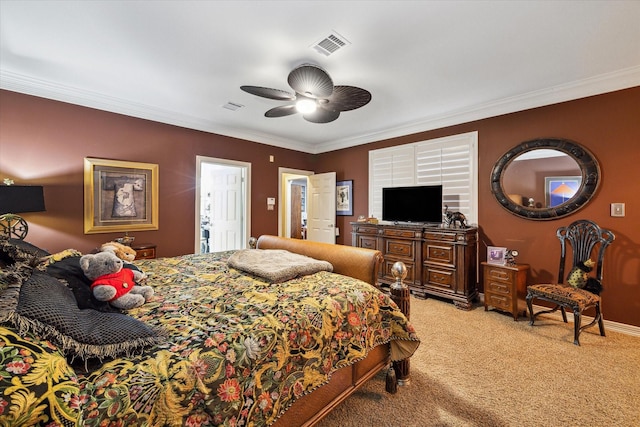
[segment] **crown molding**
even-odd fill
[[[287,139],[280,139],[272,135],[268,135],[222,125],[174,111],[162,109],[128,100],[109,96],[104,94],[80,89],[70,86],[62,85],[20,74],[0,70],[0,88],[11,91],[67,103],[157,122],[250,141],[309,153],[313,152],[313,147],[307,144]]]
[[[323,143],[316,146],[317,153],[331,151],[368,143],[427,131],[530,109],[578,99],[633,87],[640,86],[640,66],[637,66],[601,75],[516,96],[485,103],[408,123],[394,128],[359,136],[355,138]]]
[[[637,66],[605,74],[512,97],[497,100],[414,121],[392,128],[368,133],[354,137],[314,144],[306,144],[301,142],[223,125],[174,111],[166,110],[73,87],[57,84],[0,69],[0,88],[12,91],[129,116],[250,141],[313,154],[318,154],[373,142],[427,131],[525,110],[620,90],[640,85],[640,66]]]

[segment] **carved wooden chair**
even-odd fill
[[[560,309],[565,323],[567,323],[566,309],[572,310],[574,317],[574,345],[580,345],[579,336],[581,331],[598,323],[601,336],[605,336],[605,331],[601,308],[601,300],[599,295],[584,289],[565,284],[565,261],[572,260],[570,273],[578,264],[590,259],[595,262],[592,270],[596,272],[592,277],[602,284],[604,255],[607,248],[616,237],[611,231],[601,228],[591,220],[578,220],[565,227],[560,227],[556,234],[560,241],[561,251],[558,278],[558,282],[553,284],[537,284],[528,286],[526,300],[530,315],[530,325],[534,324],[535,317],[541,314],[554,312]],[[532,302],[535,298],[555,304],[552,309],[542,310],[534,314]],[[596,314],[592,322],[581,327],[582,311],[593,306]],[[568,248],[572,252],[571,257],[566,256]]]

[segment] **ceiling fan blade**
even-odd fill
[[[240,86],[241,90],[254,95],[270,99],[287,101],[291,101],[295,99],[295,94],[292,94],[289,92],[277,89],[269,88],[254,86]]]
[[[304,114],[303,117],[306,120],[313,123],[328,123],[333,121],[337,119],[340,115],[340,111],[335,111],[324,109],[323,107],[319,107],[312,113]]]
[[[350,86],[335,86],[332,94],[324,100],[322,100],[324,108],[337,111],[348,111],[360,108],[369,103],[372,98],[371,94],[366,90],[361,88]]]
[[[282,117],[290,115],[297,113],[296,105],[287,105],[285,106],[280,106],[273,108],[269,110],[265,113],[265,117],[274,118],[278,117]]]
[[[332,94],[334,87],[332,79],[324,70],[317,66],[309,64],[305,64],[294,69],[288,76],[288,83],[296,92],[307,97],[314,98],[324,98],[328,97]]]

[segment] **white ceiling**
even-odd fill
[[[317,153],[640,85],[640,1],[113,1],[0,1],[0,88],[311,153]],[[238,89],[243,84],[290,90],[286,76],[297,65],[311,62],[324,68],[338,85],[354,85],[371,91],[372,101],[362,108],[344,113],[335,121],[327,124],[308,123],[299,115],[266,119],[263,112],[286,102],[255,97]],[[327,58],[309,47],[334,31],[351,43]],[[222,107],[228,102],[245,105],[235,112]]]

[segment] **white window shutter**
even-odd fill
[[[415,184],[415,164],[413,147],[406,145],[377,150],[373,150],[369,152],[369,210],[368,214],[378,218],[382,217],[382,188],[391,187],[411,186]]]
[[[467,217],[468,223],[477,223],[478,212],[477,203],[477,131],[463,134],[378,150],[369,151],[369,197],[370,213],[381,218],[382,206],[382,188],[418,185],[443,185],[443,205],[447,205],[450,211],[460,211]]]

